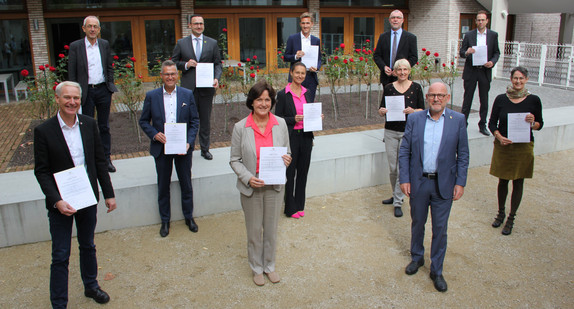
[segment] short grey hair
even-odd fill
[[[80,84],[76,82],[70,81],[66,81],[59,83],[56,87],[55,92],[57,96],[61,96],[62,91],[63,87],[68,86],[70,86],[78,88],[80,92],[80,98],[82,95],[82,90]]]
[[[98,24],[98,26],[100,26],[100,22],[98,18],[96,16],[90,15],[92,16],[88,16],[84,19],[83,24],[83,26],[86,26],[86,23],[89,18],[93,18],[97,20]]]

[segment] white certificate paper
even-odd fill
[[[196,75],[196,87],[201,88],[213,88],[214,76],[214,64],[212,63],[197,63],[196,70],[195,69]]]
[[[322,111],[322,103],[318,102],[316,103],[309,103],[303,104],[303,120],[304,132],[318,131],[322,131],[322,117],[321,119]]]
[[[319,46],[315,45],[311,45],[310,47],[303,51],[306,54],[301,57],[301,61],[307,68],[308,70],[311,66],[317,68],[318,64],[319,50]]]
[[[474,46],[472,47],[475,51],[472,55],[473,66],[481,66],[485,64],[488,60],[487,53],[487,47],[488,46],[485,45],[481,46]]]
[[[286,167],[282,157],[280,156],[287,154],[287,147],[261,147],[260,150],[259,173],[259,177],[258,178],[264,181],[265,185],[282,185],[286,183]]]
[[[187,128],[186,123],[165,123],[164,127],[166,139],[166,143],[164,146],[164,151],[166,155],[183,154],[187,153],[186,149],[187,145]]]
[[[405,107],[405,100],[403,95],[397,96],[385,96],[385,105],[387,110],[386,117],[386,122],[399,121],[405,121],[406,119],[404,111]]]
[[[54,174],[54,176],[61,198],[76,210],[78,210],[98,204],[84,165],[80,165]]]
[[[508,120],[507,124],[508,130],[508,138],[514,143],[530,143],[530,130],[531,126],[525,119],[528,113],[508,113]]]

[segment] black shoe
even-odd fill
[[[479,132],[484,135],[486,136],[490,136],[490,134],[488,130],[487,130],[485,126],[483,126],[479,128]]]
[[[207,150],[206,151],[202,150],[201,151],[201,156],[205,158],[207,160],[212,160],[213,158],[212,154]]]
[[[190,231],[196,233],[198,232],[198,226],[195,222],[193,218],[189,219],[185,219],[185,224],[188,226]]]
[[[505,213],[499,211],[498,215],[497,216],[492,224],[492,227],[496,228],[500,227],[503,222],[505,217]]]
[[[411,261],[407,266],[405,270],[405,273],[408,275],[413,275],[417,273],[418,269],[424,265],[424,260],[422,260],[418,262],[414,261]]]
[[[166,237],[169,233],[170,223],[168,222],[162,222],[160,230],[160,236],[162,237]]]
[[[388,199],[382,201],[382,204],[387,205],[393,204],[394,200],[394,198],[392,197]]]
[[[443,276],[442,275],[438,275],[438,276],[432,273],[430,273],[430,277],[433,282],[435,289],[440,292],[446,292],[447,290],[447,284]]]
[[[108,172],[112,173],[116,172],[116,168],[115,167],[112,163],[111,159],[106,160],[108,161]]]
[[[394,216],[397,217],[402,217],[403,215],[403,211],[402,213],[401,207],[394,207]]]
[[[504,235],[510,235],[512,231],[513,227],[514,219],[514,215],[509,215],[508,219],[507,219],[506,223],[501,232],[503,236]]]
[[[94,299],[97,303],[102,304],[109,302],[110,298],[108,294],[100,288],[99,287],[94,289],[85,290],[85,295],[86,297]]]

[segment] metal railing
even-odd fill
[[[512,68],[520,65],[529,69],[529,80],[536,83],[540,86],[545,85],[550,85],[574,89],[574,45],[548,44],[531,43],[519,42],[505,42],[504,49],[497,64],[497,69],[494,73],[495,78],[509,78],[509,73]],[[462,43],[462,39],[450,42],[449,47],[450,53],[457,55]],[[464,60],[459,58],[458,67],[462,71],[464,64]]]

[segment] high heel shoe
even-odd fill
[[[493,229],[494,228],[497,228],[501,226],[503,222],[505,217],[505,213],[499,211],[497,216],[492,224]]]
[[[514,215],[509,215],[508,219],[507,219],[506,223],[501,232],[503,236],[504,235],[510,235],[512,231],[513,227],[514,219]]]

